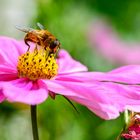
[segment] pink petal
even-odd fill
[[[18,79],[10,82],[6,82],[0,83],[0,84],[2,88],[2,91],[7,100],[11,102],[19,102],[27,104],[34,105],[39,104],[46,100],[48,96],[48,92],[46,87],[41,81],[35,82],[29,81],[26,79]]]
[[[17,79],[17,74],[12,74],[8,73],[10,74],[0,74],[0,83],[4,81],[9,81]]]
[[[140,65],[127,65],[129,66],[124,66],[113,70],[109,72],[104,73],[102,72],[83,72],[71,73],[62,75],[58,75],[56,76],[56,80],[65,80],[65,81],[69,80],[74,81],[72,80],[87,82],[87,81],[90,82],[94,81],[107,82],[115,82],[113,83],[117,82],[121,84],[121,83],[124,84],[140,84]]]
[[[123,112],[126,108],[129,109],[140,112],[139,108],[135,109],[135,107],[138,107],[140,103],[140,89],[138,85],[125,85],[116,83],[108,82],[103,81],[110,76],[112,78],[119,70],[117,72],[117,69],[115,74],[115,70],[112,75],[107,73],[108,74],[97,72],[90,72],[72,73],[63,75],[59,75],[53,80],[44,80],[44,81],[47,85],[49,90],[52,92],[60,94],[65,96],[70,99],[79,103],[87,107],[96,114],[102,118],[107,119],[113,119],[119,116],[119,112]],[[97,80],[100,79],[100,82]]]
[[[127,65],[129,66],[124,66],[116,69],[112,71],[107,73],[107,77],[110,81],[121,82],[122,82],[130,84],[140,84],[140,65]]]
[[[50,80],[48,81],[44,81],[47,85],[49,90],[56,93],[63,95],[70,99],[79,103],[87,107],[96,114],[105,119],[113,119],[119,116],[119,112],[121,112],[124,108],[124,104],[120,102],[122,102],[122,98],[123,98],[121,94],[118,94],[121,92],[121,88],[123,88],[117,85],[113,84],[112,88],[111,85],[109,83],[105,83],[95,82],[91,84],[87,84],[79,82],[64,81],[56,80]]]
[[[125,93],[123,92],[121,93],[124,98],[123,100],[122,98],[122,100],[125,105],[125,109],[126,109],[136,112],[140,112],[140,107],[139,109],[140,101],[140,90],[139,85],[134,86],[136,85],[127,85],[126,84],[125,89],[127,92]]]
[[[8,66],[4,65],[0,65],[0,82],[3,81],[8,81],[12,80],[17,79],[18,76],[17,71],[15,68]]]
[[[88,96],[83,99],[79,99],[79,97],[77,96],[71,97],[67,96],[68,98],[73,100],[79,103],[84,105],[97,115],[104,119],[114,119],[119,116],[119,112],[123,112],[126,109],[137,112],[140,112],[139,103],[140,105],[140,92],[130,86],[126,86],[112,83],[96,83],[98,84],[94,86],[91,92],[88,92],[88,94],[92,94],[91,95],[90,99]]]
[[[26,45],[23,42],[15,40],[11,38],[5,37],[0,37],[0,64],[8,65],[14,67],[14,69],[17,65],[18,56],[22,54],[25,50],[25,48],[27,49]]]
[[[117,118],[120,114],[117,108],[114,106],[107,104],[98,103],[97,101],[93,101],[85,98],[86,99],[81,99],[78,97],[74,98],[76,97],[68,97],[69,99],[79,103],[85,106],[90,110],[96,114],[98,116],[104,119],[108,120]]]
[[[81,71],[87,71],[87,67],[83,65],[79,62],[75,60],[69,55],[67,51],[63,50],[60,50],[58,57],[59,72],[57,73],[61,74],[70,73]]]
[[[12,74],[17,74],[17,69],[14,68],[9,66],[10,65],[6,65],[0,64],[0,74],[5,74],[12,73],[10,74],[14,73]]]
[[[0,90],[0,103],[4,101],[6,99],[2,92],[2,90]]]
[[[104,81],[102,80],[106,79],[107,76],[105,75],[108,75],[102,72],[76,72],[74,73],[69,73],[61,75],[61,73],[59,76],[59,74],[54,78],[57,80],[67,81],[71,81],[75,82],[73,81],[86,82],[87,83],[88,82],[92,84],[93,81]],[[108,80],[110,80],[109,78]]]
[[[48,91],[49,90],[52,92],[56,93],[60,93],[61,95],[61,92],[63,96],[64,95],[77,96],[77,93],[75,93],[82,90],[80,86],[80,83],[76,82],[78,83],[74,82],[76,83],[68,81],[66,82],[67,81],[53,80],[44,80],[44,84],[45,82],[48,87]],[[71,89],[70,87],[68,91],[68,87],[70,86],[72,86]],[[84,97],[83,96],[79,94],[80,97]],[[73,83],[74,85],[74,87],[72,85]],[[65,86],[63,84],[64,82]],[[78,88],[75,88],[76,87]]]

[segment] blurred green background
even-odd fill
[[[127,39],[128,38],[139,40],[140,38],[140,1],[138,0],[76,0],[29,0],[1,0],[0,3],[1,12],[0,13],[1,20],[0,21],[0,27],[1,35],[10,36],[19,39],[23,39],[25,34],[15,29],[15,25],[19,25],[23,26],[36,28],[36,23],[39,22],[42,24],[59,39],[62,45],[61,47],[69,51],[70,54],[76,59],[88,66],[90,71],[107,71],[118,66],[113,65],[102,57],[97,54],[96,51],[91,51],[91,47],[87,36],[90,25],[93,21],[100,17],[103,17],[107,19],[111,22],[113,27],[117,30],[119,35],[123,38]],[[62,97],[58,96],[55,100],[49,99],[38,107],[38,117],[40,140],[114,140],[119,134],[124,124],[123,115],[121,115],[118,119],[114,120],[107,121],[103,120],[96,116],[86,108],[78,104],[74,103],[78,110],[79,110],[80,114],[77,114],[68,102]],[[10,104],[6,103],[2,103],[0,107],[0,140],[31,140],[32,138],[30,122],[30,115],[29,108],[21,105]]]

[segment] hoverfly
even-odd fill
[[[44,48],[44,50],[48,50],[50,54],[51,53],[56,53],[60,47],[60,43],[56,37],[48,31],[49,30],[44,29],[43,25],[42,25],[39,23],[37,23],[37,27],[38,25],[39,29],[26,28],[22,28],[18,27],[16,28],[26,33],[25,37],[24,38],[25,44],[28,45],[28,50],[26,51],[29,51],[30,47],[29,43],[27,42],[32,42],[36,44],[36,48],[38,45]]]

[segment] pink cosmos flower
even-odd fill
[[[108,60],[113,63],[122,65],[131,64],[140,64],[140,43],[138,42],[129,42],[125,41],[120,38],[119,37],[115,31],[111,28],[111,25],[106,22],[102,20],[100,20],[95,22],[94,22],[90,28],[90,30],[88,36],[92,46],[95,47],[98,51],[100,53]]]
[[[39,104],[43,102],[47,99],[49,95],[54,98],[57,94],[64,96],[69,99],[77,102],[85,106],[97,115],[104,119],[113,119],[119,116],[119,113],[124,111],[124,109],[128,109],[136,111],[140,111],[139,107],[140,101],[140,90],[139,85],[140,81],[138,77],[140,76],[140,71],[139,73],[140,66],[129,66],[120,68],[107,73],[95,72],[87,72],[87,68],[79,62],[73,59],[65,50],[61,50],[58,55],[57,64],[58,62],[58,74],[51,79],[45,79],[31,80],[25,77],[21,77],[19,74],[19,64],[18,59],[22,54],[26,53],[27,46],[21,41],[17,41],[13,39],[5,37],[0,37],[0,102],[7,100],[11,102],[19,102],[31,105]],[[29,66],[23,61],[27,58],[25,56],[20,65],[22,67],[21,72],[23,76],[28,74],[23,71],[27,69],[24,65]],[[33,67],[30,67],[30,73],[35,70]],[[30,74],[31,77],[35,75]],[[41,75],[37,72],[38,76]],[[26,54],[27,57],[30,54]]]

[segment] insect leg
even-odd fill
[[[35,45],[35,49],[33,50],[37,51],[38,50],[37,47],[37,42]]]
[[[29,40],[25,39],[24,40],[25,43],[28,47],[27,51],[29,51],[30,47],[29,43],[28,45],[28,41]]]

